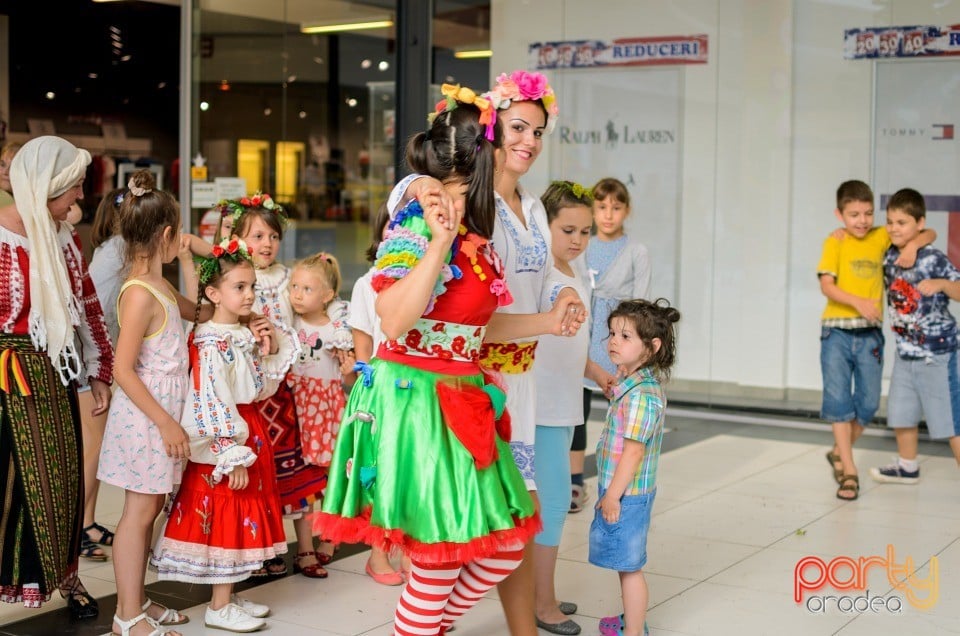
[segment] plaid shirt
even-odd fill
[[[626,377],[614,388],[613,395],[607,414],[605,426],[597,447],[597,459],[599,483],[605,489],[609,487],[623,452],[625,438],[645,444],[644,456],[637,472],[623,495],[645,494],[654,490],[663,432],[663,423],[666,400],[659,382],[648,369],[643,368]]]

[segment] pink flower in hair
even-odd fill
[[[559,112],[556,97],[545,76],[541,73],[516,70],[509,75],[501,74],[497,77],[496,84],[490,91],[482,96],[491,101],[495,109],[501,110],[509,108],[514,101],[541,101],[547,112],[546,132],[551,132],[555,126]]]
[[[520,94],[523,100],[534,100],[542,98],[548,85],[546,78],[542,73],[534,73],[518,70],[511,74],[510,78],[517,86]]]

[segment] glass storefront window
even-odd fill
[[[192,118],[191,156],[202,155],[208,169],[206,180],[214,183],[220,177],[244,179],[247,192],[267,191],[287,209],[292,221],[281,254],[289,262],[323,249],[333,252],[340,260],[344,281],[342,295],[349,296],[353,281],[367,269],[364,253],[370,241],[370,223],[400,173],[395,163],[396,125],[395,81],[397,66],[395,21],[398,8],[396,1],[314,3],[268,0],[238,4],[224,0],[195,0],[193,13]],[[489,3],[472,0],[443,0],[434,3],[433,78],[429,102],[439,100],[439,83],[451,80],[485,90],[490,69],[486,58],[461,60],[454,56],[461,48],[489,49]],[[390,24],[369,30],[344,30],[344,25],[376,19]],[[193,227],[207,208],[192,209]]]

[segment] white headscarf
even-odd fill
[[[30,295],[29,334],[35,347],[46,351],[65,384],[79,376],[81,365],[74,339],[74,328],[80,324],[80,308],[71,285],[63,252],[57,237],[58,230],[49,210],[47,201],[61,195],[75,185],[84,176],[91,157],[86,150],[77,148],[62,138],[51,136],[42,136],[27,142],[16,154],[11,164],[10,175],[15,203],[23,222],[30,250],[29,267]]]

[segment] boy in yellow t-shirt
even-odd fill
[[[844,227],[825,239],[817,272],[822,293],[828,298],[821,320],[821,366],[823,378],[822,419],[832,423],[835,445],[827,454],[839,486],[836,496],[843,500],[856,500],[859,494],[859,478],[852,451],[853,445],[875,414],[880,401],[884,338],[882,334],[883,257],[891,243],[885,228],[874,226],[874,197],[871,188],[860,180],[842,182],[838,189],[835,214]],[[933,242],[937,234],[931,230],[926,230],[902,251],[898,264],[910,268],[915,261],[918,248]]]

